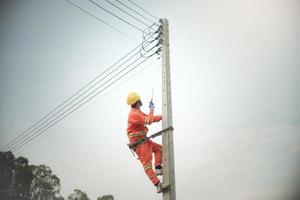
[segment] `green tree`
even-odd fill
[[[15,158],[14,155],[10,152],[0,152],[0,193],[0,199],[5,199],[9,200],[13,198],[11,196],[9,193],[9,188],[12,184],[12,180],[14,167],[14,162]]]
[[[33,175],[34,177],[31,184],[30,191],[31,196],[30,200],[61,200],[65,199],[60,195],[60,180],[57,176],[52,174],[52,170],[47,166],[43,165],[41,165],[33,168]]]
[[[0,152],[0,199],[11,200],[29,200],[30,197],[29,192],[31,182],[33,178],[32,169],[28,164],[28,160],[23,157],[19,157],[16,159],[14,155],[10,152]]]
[[[68,196],[67,200],[90,200],[85,192],[82,191],[78,189],[75,189],[73,193]]]
[[[11,188],[12,188],[15,200],[28,200],[30,199],[30,195],[29,192],[31,183],[33,179],[33,175],[32,170],[33,166],[29,166],[28,163],[28,159],[27,159],[23,157],[18,157],[15,161],[14,170]]]
[[[11,152],[0,152],[0,200],[65,200],[60,194],[60,180],[52,171],[49,166],[43,165],[36,166],[34,165],[29,165],[28,159],[24,157],[20,157],[16,158]],[[68,196],[68,200],[90,200],[85,192],[78,189],[76,189],[73,194]],[[110,199],[100,199],[103,200],[112,200]]]

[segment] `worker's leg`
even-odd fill
[[[162,146],[159,144],[153,142],[152,145],[152,150],[154,154],[155,163],[154,164],[155,167],[161,168],[162,162]]]
[[[136,152],[139,157],[140,161],[142,164],[144,168],[145,172],[154,185],[157,185],[160,181],[153,170],[152,165],[152,143],[151,141],[147,141],[146,143],[140,145],[136,150]]]

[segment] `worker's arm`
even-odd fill
[[[150,111],[149,115],[147,115],[144,113],[140,113],[134,112],[136,113],[131,113],[129,117],[128,122],[131,123],[138,125],[151,125],[149,124],[153,123],[155,116],[154,118],[153,111]]]
[[[160,115],[154,115],[154,111],[152,110],[150,110],[150,112],[148,116],[149,118],[149,122],[146,124],[150,124],[149,125],[153,123],[154,122],[158,122],[162,120],[162,116]]]
[[[146,125],[149,125],[153,123],[154,121],[154,112],[155,111],[151,110],[150,111],[146,118]]]

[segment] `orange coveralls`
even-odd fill
[[[131,144],[145,137],[149,129],[145,126],[154,123],[152,122],[157,122],[163,119],[161,115],[154,116],[154,112],[150,110],[149,116],[138,109],[132,107],[130,113],[129,111],[128,120],[127,135]],[[161,166],[162,162],[162,146],[154,142],[149,139],[144,143],[137,146],[134,150],[138,156],[140,161],[144,168],[145,172],[150,179],[154,185],[157,185],[160,181],[156,175],[152,167],[152,153],[154,153],[155,163],[154,162],[155,167],[157,166]]]

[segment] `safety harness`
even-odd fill
[[[166,128],[162,130],[147,137],[146,135],[144,138],[140,139],[135,142],[131,144],[127,144],[131,151],[136,149],[139,145],[144,143],[148,141],[147,140],[154,138],[163,134],[163,132],[171,130],[175,130],[174,129],[173,127],[170,127]]]

